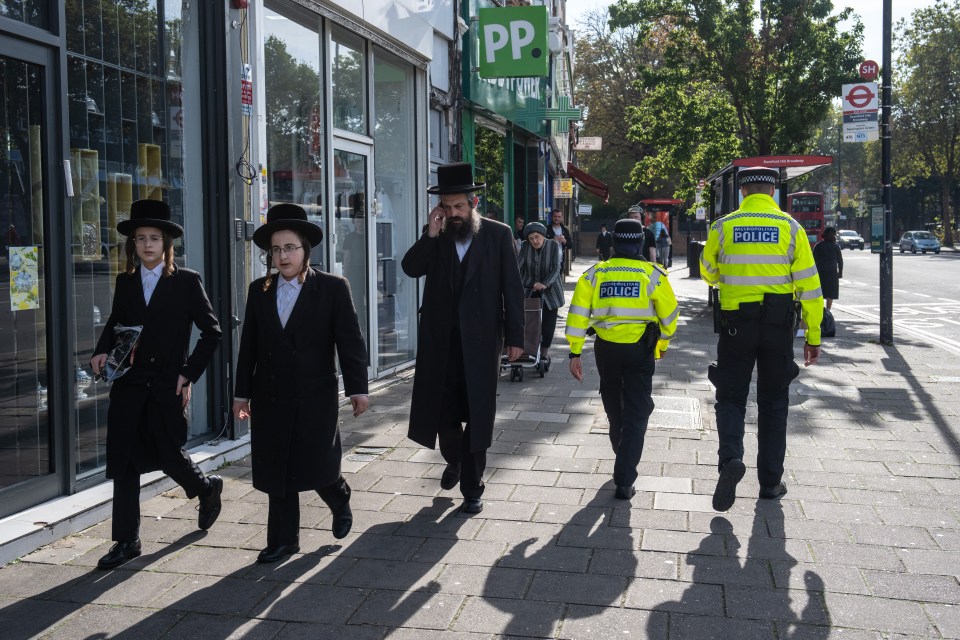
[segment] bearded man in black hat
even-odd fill
[[[102,376],[117,335],[126,327],[142,327],[128,369],[112,383],[107,421],[106,477],[113,480],[112,549],[98,562],[99,569],[113,569],[141,555],[139,498],[140,474],[160,469],[178,483],[189,498],[199,496],[199,529],[210,529],[221,511],[222,478],[215,476],[206,477],[183,450],[189,432],[185,412],[191,393],[191,385],[201,376],[219,343],[222,332],[197,272],[175,265],[173,240],[183,234],[183,227],[172,222],[169,206],[158,200],[138,200],[131,205],[130,218],[117,223],[117,231],[126,237],[126,270],[117,276],[111,312],[90,362],[94,373]],[[192,329],[196,324],[201,336],[188,357]]]
[[[523,290],[510,227],[497,221],[482,218],[476,210],[473,193],[485,186],[474,182],[470,163],[455,163],[438,167],[438,185],[427,190],[440,196],[440,205],[431,210],[426,231],[402,259],[403,272],[414,279],[426,275],[418,334],[418,357],[413,389],[408,438],[433,450],[438,443],[446,465],[439,484],[447,491],[459,484],[464,500],[462,511],[477,514],[483,509],[483,477],[487,450],[491,444],[496,410],[496,392],[502,348],[505,341],[510,361],[518,359],[523,352]]]
[[[332,512],[331,534],[338,539],[345,537],[352,528],[351,490],[341,473],[342,449],[338,425],[339,395],[335,355],[339,360],[345,394],[350,398],[355,418],[365,412],[368,406],[367,353],[348,282],[344,278],[317,271],[310,266],[310,251],[322,241],[322,229],[309,221],[303,207],[286,203],[270,207],[266,223],[255,231],[252,241],[265,252],[269,274],[252,282],[249,288],[236,369],[234,416],[240,420],[251,418],[251,444],[253,487],[269,495],[267,545],[258,556],[258,563],[273,563],[299,551],[299,492],[315,491]]]

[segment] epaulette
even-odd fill
[[[669,275],[667,271],[660,265],[656,263],[648,263],[655,269],[661,273],[662,275],[667,276]]]

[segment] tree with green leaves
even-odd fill
[[[575,94],[579,105],[585,106],[585,122],[579,136],[601,137],[603,142],[603,150],[599,152],[588,151],[578,152],[577,159],[579,166],[608,185],[610,189],[608,204],[620,213],[642,198],[655,195],[655,185],[645,184],[627,188],[633,167],[648,154],[647,146],[628,139],[629,124],[627,117],[627,107],[640,103],[642,91],[638,82],[641,69],[653,62],[652,53],[637,44],[638,30],[635,26],[614,30],[610,28],[608,11],[604,9],[588,13],[577,29]],[[599,198],[582,192],[584,199],[602,206]],[[597,206],[594,215],[602,210]]]
[[[689,188],[679,190],[678,195],[688,195],[694,182],[739,156],[799,153],[807,151],[818,126],[829,113],[831,101],[839,94],[841,83],[854,81],[861,57],[862,26],[857,18],[852,29],[841,30],[839,24],[853,17],[849,8],[833,16],[832,0],[761,0],[758,7],[754,0],[622,0],[611,9],[613,27],[639,27],[641,45],[660,52],[658,65],[644,67],[640,78],[645,97],[630,110],[631,138],[652,148],[655,154],[635,166],[634,183],[677,173]]]
[[[905,177],[914,176],[934,178],[939,182],[944,244],[952,245],[954,241],[953,228],[960,224],[960,217],[954,212],[952,225],[950,196],[960,179],[960,0],[949,2],[941,0],[932,6],[914,11],[911,26],[900,25],[903,31],[897,68],[900,79],[895,114],[898,152],[895,157],[900,175]]]

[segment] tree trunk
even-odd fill
[[[943,230],[943,244],[952,246],[953,240],[951,216],[950,187],[950,181],[944,177],[940,180],[941,188],[941,210],[942,208],[941,222]]]

